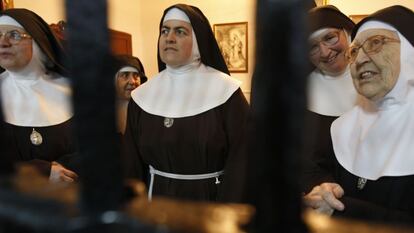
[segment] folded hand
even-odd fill
[[[322,184],[314,187],[311,192],[310,192],[303,197],[303,199],[305,206],[312,208],[316,211],[324,214],[331,215],[336,210],[342,211],[345,207],[343,203],[337,199],[341,198],[344,194],[344,191],[340,185],[335,183],[322,183]]]

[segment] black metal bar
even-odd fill
[[[68,30],[66,35],[68,39],[68,48],[70,75],[73,81],[74,97],[74,105],[76,124],[75,130],[79,141],[79,149],[82,160],[81,181],[81,210],[86,213],[93,213],[118,208],[122,197],[122,185],[119,154],[117,148],[117,138],[115,126],[114,77],[115,71],[112,66],[113,62],[109,50],[109,38],[107,24],[107,4],[105,0],[86,1],[82,0],[67,0],[66,9],[68,21]]]
[[[250,139],[251,170],[249,184],[250,199],[257,209],[256,219],[252,226],[255,232],[307,232],[306,228],[301,219],[301,204],[298,180],[299,175],[298,170],[300,162],[301,131],[305,107],[305,73],[307,61],[305,34],[305,0],[291,0],[287,1],[275,0],[261,0],[257,2],[256,41],[256,66],[252,82],[252,123],[250,135],[254,135]]]

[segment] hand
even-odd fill
[[[305,206],[312,208],[316,211],[323,214],[332,215],[335,210],[339,210],[340,211],[344,210],[345,206],[342,202],[338,200],[340,198],[344,195],[344,191],[340,185],[335,183],[322,183],[322,184],[314,187],[311,192],[310,192],[303,197],[304,202]]]
[[[51,182],[62,182],[60,181],[69,182],[73,182],[77,180],[78,179],[78,175],[74,172],[68,169],[67,169],[60,164],[54,161],[53,161],[51,166],[51,170],[50,174],[49,179]]]

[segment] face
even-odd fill
[[[350,63],[351,73],[354,85],[358,93],[373,101],[380,99],[386,95],[394,86],[398,78],[400,71],[400,46],[398,34],[392,31],[384,29],[369,29],[358,34],[351,45],[351,47],[364,45],[356,53],[354,52],[355,60]],[[379,48],[370,52],[370,47],[374,46]],[[355,51],[355,49],[351,49],[351,51]]]
[[[314,38],[310,40],[311,51],[309,55],[312,63],[320,70],[324,73],[331,75],[338,75],[342,73],[347,68],[348,63],[345,57],[345,53],[348,47],[348,40],[346,35],[343,30],[333,28],[329,28],[328,30]]]
[[[159,43],[159,51],[161,60],[168,65],[175,68],[188,64],[190,61],[192,53],[192,45],[193,41],[192,36],[192,28],[190,24],[186,22],[179,20],[169,20],[164,22],[160,32]]]
[[[140,82],[140,77],[138,73],[136,72],[119,72],[117,73],[116,84],[116,90],[118,98],[124,100],[129,100],[131,97],[131,91],[138,87],[141,83]]]
[[[32,57],[32,39],[28,35],[22,28],[14,26],[6,25],[0,25],[0,66],[7,70],[13,71],[17,71],[25,67],[30,61]],[[8,31],[9,34],[17,32],[22,34],[24,36],[19,40],[13,40],[11,37],[10,39],[5,35]]]

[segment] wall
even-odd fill
[[[26,8],[31,10],[35,12],[41,16],[46,22],[51,23],[56,23],[60,20],[64,19],[66,17],[65,16],[63,8],[64,0],[14,0],[14,7],[17,8]]]
[[[344,13],[347,15],[358,14],[369,14],[386,7],[394,5],[402,5],[409,8],[414,10],[414,0],[329,0],[329,4],[335,5],[337,7]]]
[[[248,73],[233,73],[232,76],[242,81],[242,89],[248,98],[250,94],[250,81],[254,66],[254,28],[255,0],[239,0],[236,4],[234,0],[183,0],[179,1],[175,0],[152,0],[150,4],[145,0],[108,0],[108,16],[109,21],[108,24],[110,28],[132,34],[133,43],[132,47],[134,55],[139,57],[144,64],[146,71],[150,77],[158,72],[157,59],[157,42],[159,21],[165,8],[176,3],[184,3],[194,5],[198,7],[205,13],[211,24],[248,21],[248,60],[249,62]],[[39,14],[49,23],[55,23],[65,18],[63,8],[64,0],[14,0],[15,7],[24,7],[32,10]]]

